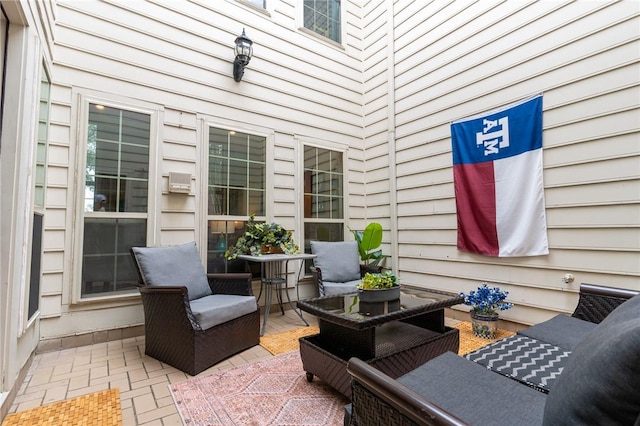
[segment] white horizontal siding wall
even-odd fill
[[[1,0],[3,17],[3,45],[1,50],[3,55],[2,88],[2,110],[0,172],[0,271],[0,343],[0,419],[9,410],[8,406],[27,370],[29,361],[38,342],[40,331],[40,316],[43,305],[29,318],[29,307],[34,213],[43,214],[42,208],[34,209],[34,190],[36,146],[38,134],[38,119],[46,114],[39,114],[41,70],[51,71],[54,33],[55,29],[55,1],[30,2],[25,0],[13,1]],[[43,244],[47,244],[61,237],[55,230]],[[48,276],[43,276],[40,282],[41,289],[51,284]],[[57,155],[53,146],[49,157]],[[45,214],[45,225],[52,219]],[[54,172],[52,179],[58,178]]]
[[[573,310],[580,281],[640,290],[640,77],[640,4],[632,1],[547,2],[445,1],[426,4],[418,2],[395,2],[392,15],[395,23],[395,123],[397,170],[398,271],[404,283],[456,292],[473,290],[482,280],[491,282],[510,292],[509,299],[518,305],[501,316],[523,323],[536,323],[558,312],[569,312]],[[550,254],[546,256],[500,259],[459,252],[456,248],[456,217],[452,170],[450,122],[508,104],[536,93],[544,93],[543,140],[544,178]],[[575,281],[566,285],[561,279],[566,272],[575,275]],[[367,134],[367,147],[384,138]],[[367,164],[367,178],[374,167]]]
[[[352,21],[345,25],[343,48],[300,29],[302,3],[295,0],[273,2],[265,12],[235,0],[149,1],[87,1],[59,0],[57,13],[54,81],[60,115],[54,130],[60,149],[53,174],[59,176],[59,182],[50,182],[48,190],[66,198],[62,205],[55,205],[57,223],[66,223],[66,229],[57,224],[46,229],[47,241],[51,241],[49,282],[43,304],[48,308],[42,326],[42,338],[59,337],[142,323],[142,309],[138,301],[88,303],[81,306],[72,304],[72,285],[80,279],[72,272],[79,269],[69,250],[65,251],[59,246],[71,247],[82,242],[72,226],[79,213],[72,201],[83,176],[75,177],[74,162],[79,148],[75,140],[79,123],[74,122],[79,94],[88,93],[157,105],[162,110],[157,165],[159,189],[150,220],[155,222],[155,239],[149,245],[167,245],[196,240],[201,247],[205,244],[204,228],[206,175],[203,171],[207,151],[202,130],[205,122],[248,132],[256,129],[269,135],[269,189],[267,215],[292,230],[301,244],[301,165],[296,162],[301,140],[310,139],[345,147],[350,179],[346,186],[361,198],[362,166],[362,103],[361,43],[359,23],[360,7],[352,1],[343,1],[343,15]],[[253,42],[254,55],[240,83],[233,81],[234,40],[244,29]],[[169,172],[183,172],[192,174],[192,191],[188,196],[168,193]],[[100,314],[85,315],[99,307]]]
[[[392,2],[388,0],[373,0],[366,3],[363,9],[363,40],[364,44],[363,67],[364,92],[363,97],[365,131],[364,133],[365,143],[364,147],[365,169],[363,184],[364,196],[361,204],[352,207],[351,228],[362,230],[369,222],[379,222],[383,227],[383,253],[391,254],[395,237],[395,201],[394,182],[391,178],[395,173],[395,153],[393,145],[394,99],[392,90],[393,78],[393,52],[388,51],[393,44],[393,17],[387,12]],[[384,266],[395,269],[392,257],[385,259]]]

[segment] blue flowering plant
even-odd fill
[[[478,314],[490,316],[496,314],[498,310],[502,311],[512,308],[514,304],[504,301],[508,295],[508,291],[501,291],[499,287],[489,287],[487,283],[483,282],[475,291],[470,291],[469,294],[460,293],[460,296],[464,297],[464,304],[472,307],[472,311]]]

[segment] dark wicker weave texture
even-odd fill
[[[195,375],[224,359],[245,349],[259,344],[259,312],[256,303],[256,311],[203,331],[193,318],[188,299],[186,286],[141,286],[139,289],[142,297],[145,319],[145,354],[177,368],[191,375]],[[214,294],[253,295],[251,285],[251,274],[214,274],[208,276],[210,285]]]
[[[358,407],[358,411],[352,415],[350,425],[353,426],[363,425],[370,426],[417,426],[418,424],[414,422],[392,407],[386,402],[369,391],[355,380],[352,385],[352,392],[351,399],[353,404]]]
[[[452,413],[446,412],[425,398],[395,381],[391,375],[385,376],[382,368],[366,360],[354,358],[349,361],[348,371],[353,378],[351,399],[352,403],[351,425],[365,426],[410,425],[459,425],[464,424]],[[586,284],[582,284],[580,288],[580,297],[573,316],[577,318],[597,323],[601,322],[615,308],[639,292]],[[368,367],[373,365],[375,369]]]
[[[578,304],[572,316],[577,318],[595,323],[600,323],[611,311],[637,293],[632,291],[609,288],[587,284],[581,284]]]

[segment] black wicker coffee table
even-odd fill
[[[347,360],[355,355],[393,378],[397,378],[433,358],[447,351],[458,352],[459,334],[457,329],[446,327],[444,323],[444,308],[462,303],[464,298],[451,293],[403,287],[400,301],[385,302],[379,306],[361,305],[355,297],[356,293],[337,296],[327,296],[298,302],[298,308],[317,317],[320,331],[317,335],[300,338],[300,355],[309,381],[317,376],[347,397],[351,396],[350,377],[346,370]]]

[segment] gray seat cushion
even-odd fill
[[[541,425],[545,401],[545,394],[491,371],[480,365],[460,357],[450,351],[431,360],[414,370],[399,378],[399,382],[410,388],[466,422],[475,425],[510,426]]]
[[[585,424],[596,425],[640,425],[640,294],[620,305],[577,345],[566,363],[563,371],[556,381],[548,396],[544,420],[545,425]]]
[[[151,286],[187,286],[189,301],[213,294],[212,293],[198,250],[194,241],[188,244],[160,247],[136,247],[132,248],[137,263],[141,272],[144,285]]]
[[[325,295],[335,295],[349,293],[353,293],[357,291],[356,285],[360,283],[361,279],[358,279],[353,281],[336,283],[323,280],[323,284]]]
[[[204,330],[256,311],[257,305],[255,297],[251,296],[228,295],[222,294],[216,294],[203,297],[190,302],[192,312],[196,321],[201,327]]]
[[[561,314],[554,317],[549,320],[517,332],[519,334],[557,346],[566,350],[571,351],[596,327],[596,324]]]
[[[336,283],[353,281],[360,279],[360,261],[357,243],[354,241],[332,242],[311,241],[311,249],[312,253],[318,255],[314,260],[314,265],[321,269],[323,282],[329,282]]]

